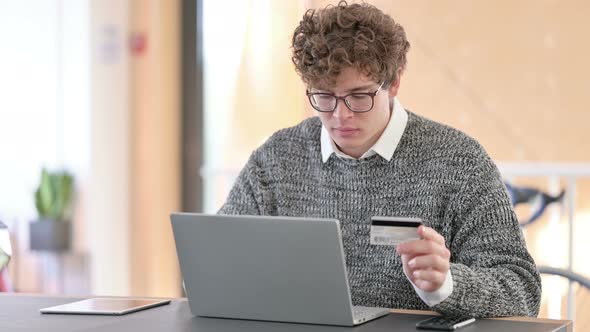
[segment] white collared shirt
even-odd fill
[[[362,159],[370,157],[376,154],[389,161],[391,160],[405,130],[408,119],[408,115],[406,111],[400,103],[397,98],[394,98],[394,105],[392,115],[385,129],[380,137],[375,144],[358,159]],[[420,289],[406,276],[414,288],[417,294],[427,305],[431,307],[445,300],[452,292],[454,286],[450,268],[443,284],[438,290],[431,292],[427,292]],[[357,159],[342,152],[331,138],[326,128],[322,124],[321,139],[321,148],[322,160],[325,164],[333,153],[341,158],[350,159]]]
[[[408,119],[407,113],[403,107],[399,102],[397,98],[394,98],[394,105],[392,115],[388,124],[380,137],[374,145],[358,159],[363,159],[378,154],[385,159],[390,161],[400,141],[406,126]],[[357,159],[342,152],[331,138],[326,128],[322,125],[321,138],[321,145],[322,159],[324,163],[327,162],[332,153],[334,153],[339,157],[349,159]]]

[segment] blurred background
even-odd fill
[[[290,56],[291,34],[306,9],[323,7],[336,1],[302,0],[0,0],[0,222],[0,253],[11,260],[0,267],[0,290],[30,293],[88,295],[181,296],[180,275],[168,216],[172,211],[215,212],[223,202],[236,175],[252,151],[277,129],[294,125],[313,114],[304,95],[305,88],[294,71]],[[403,0],[369,0],[404,26],[411,44],[407,69],[402,78],[399,99],[409,110],[459,129],[476,138],[497,163],[513,195],[519,217],[530,251],[539,265],[575,273],[583,281],[590,277],[590,242],[585,239],[590,232],[590,142],[588,131],[587,93],[590,89],[590,66],[583,65],[590,56],[590,44],[582,42],[584,33],[590,30],[590,2],[580,0],[462,1]],[[575,319],[576,330],[590,329],[590,290],[555,274],[543,274],[542,317]],[[42,204],[53,187],[63,188],[58,200],[70,197],[61,218],[43,211]],[[2,229],[11,246],[3,245]]]

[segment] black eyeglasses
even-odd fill
[[[320,112],[333,112],[337,106],[338,100],[343,100],[346,106],[353,112],[362,113],[370,111],[374,105],[374,98],[381,89],[385,82],[384,80],[374,92],[363,93],[359,92],[352,93],[340,97],[330,93],[324,93],[318,92],[318,93],[307,91],[306,93],[313,108]]]

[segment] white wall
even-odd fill
[[[127,295],[129,291],[129,130],[127,31],[128,21],[128,2],[113,0],[0,0],[0,217],[20,233],[18,239],[22,248],[27,249],[27,223],[36,217],[33,196],[43,165],[52,168],[66,168],[74,173],[79,194],[74,222],[74,251],[89,255],[90,288],[86,291],[94,294]],[[20,252],[19,258],[17,287],[22,291],[44,291],[39,286],[45,277],[35,254]]]
[[[57,1],[16,1],[2,0],[0,4],[0,181],[0,216],[9,219],[18,217],[35,218],[33,194],[43,164],[54,168],[58,163],[58,126],[63,125],[63,117],[58,117],[58,83],[58,37],[57,25],[58,15]]]
[[[17,1],[1,0],[0,5],[0,181],[0,217],[8,223],[13,233],[17,233],[16,243],[21,251],[15,253],[16,260],[11,265],[12,274],[19,277],[14,283],[21,291],[45,291],[44,284],[56,269],[38,260],[38,256],[24,251],[28,246],[28,222],[36,218],[33,195],[39,180],[41,167],[53,169],[64,168],[74,173],[77,187],[80,191],[79,202],[73,221],[75,236],[74,251],[83,252],[87,250],[84,239],[84,190],[88,174],[90,149],[89,58],[89,20],[88,1],[74,0],[29,0]],[[54,285],[57,280],[50,280]]]
[[[91,269],[92,281],[92,293],[100,295],[128,295],[130,291],[129,229],[130,205],[129,193],[130,151],[129,73],[128,36],[128,1],[116,0],[91,0],[91,39],[92,93],[91,97],[92,111],[92,149],[89,190],[89,199],[91,203],[88,207],[89,243],[92,255]]]

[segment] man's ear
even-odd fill
[[[401,68],[397,70],[396,77],[396,81],[391,83],[388,89],[390,98],[391,97],[396,97],[400,86],[402,72],[403,72]]]

